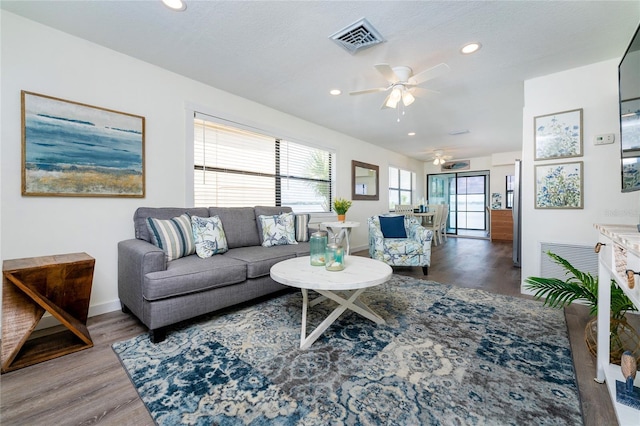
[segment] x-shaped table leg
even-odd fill
[[[385,324],[385,320],[378,315],[362,302],[358,298],[366,288],[361,289],[342,291],[348,298],[346,299],[333,291],[325,290],[313,290],[322,295],[309,303],[307,289],[302,289],[303,302],[301,332],[300,349],[308,349],[330,325],[344,312],[349,309],[373,321],[377,324]],[[332,311],[326,319],[307,336],[306,333],[307,315],[308,307],[315,305],[327,299],[330,299],[338,303],[338,307]]]

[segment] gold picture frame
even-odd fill
[[[145,121],[144,117],[21,90],[22,158],[22,196],[106,197],[124,197],[145,198],[144,148],[145,144]]]

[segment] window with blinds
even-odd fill
[[[212,206],[229,207],[262,205],[273,206],[290,206],[296,212],[328,212],[332,203],[332,169],[334,162],[333,154],[328,151],[267,136],[207,120],[206,116],[195,114],[194,123],[194,206]]]

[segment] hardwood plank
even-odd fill
[[[153,425],[153,421],[112,349],[110,344],[147,332],[146,328],[131,316],[118,311],[90,318],[88,326],[95,347],[1,375],[0,395],[0,424],[61,425],[87,425],[92,424],[121,425]],[[428,275],[424,276],[420,267],[394,267],[394,273],[459,286],[481,289],[495,293],[527,298],[520,294],[520,269],[513,267],[511,259],[512,247],[511,242],[456,238],[449,237],[447,242],[432,248],[432,263]],[[574,305],[566,309],[565,313],[581,400],[585,426],[617,425],[606,386],[594,383],[595,363],[584,342],[584,328],[589,317],[583,306]],[[368,256],[367,250],[353,254]]]

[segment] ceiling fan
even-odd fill
[[[444,155],[444,152],[441,150],[435,150],[433,156],[434,154],[433,163],[435,165],[441,165],[445,163],[447,161],[453,158],[452,156],[448,155]]]
[[[445,73],[449,70],[449,66],[444,63],[442,63],[413,75],[412,69],[407,66],[400,66],[392,67],[387,64],[377,64],[373,66],[377,69],[388,82],[389,86],[349,92],[350,95],[356,95],[386,91],[390,91],[383,103],[381,108],[396,108],[401,100],[404,106],[408,106],[414,102],[415,98],[412,93],[414,88]]]

